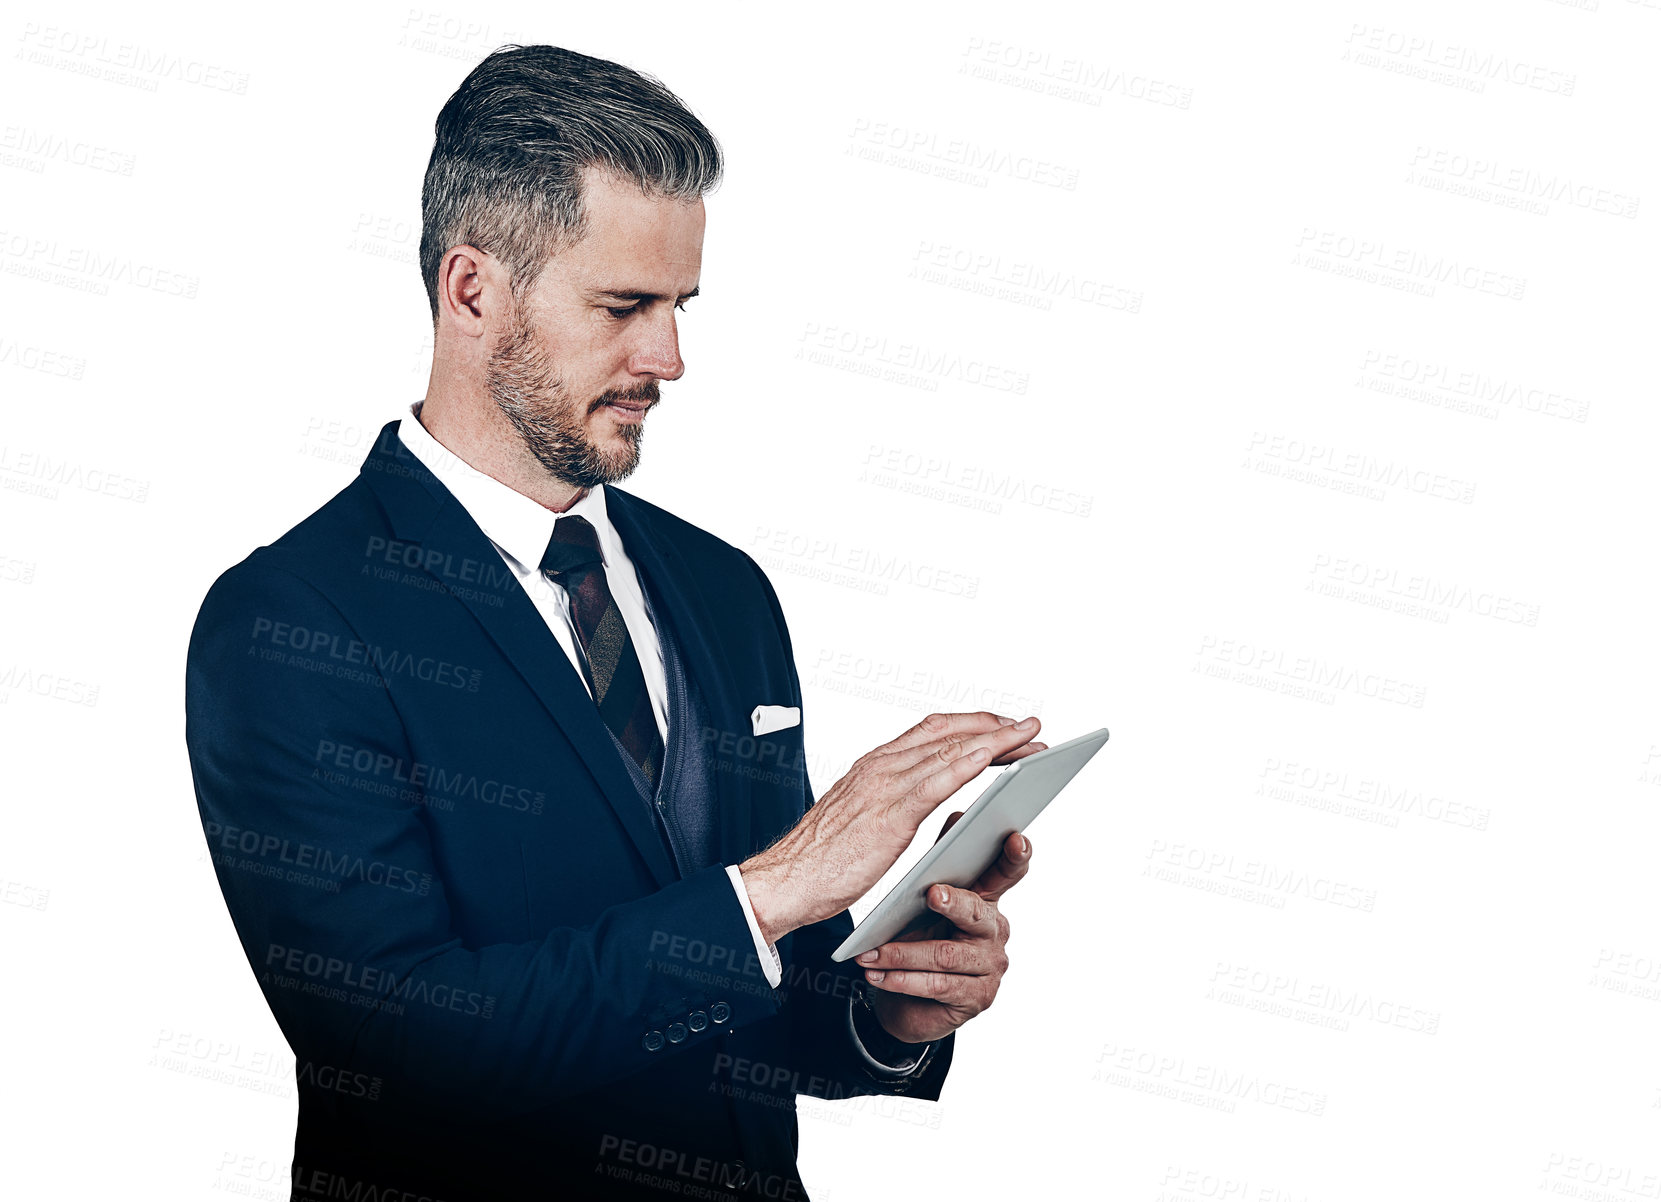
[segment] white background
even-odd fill
[[[1661,792],[1655,584],[1657,0],[1370,3],[838,6],[811,13],[767,5],[8,5],[0,29],[0,337],[4,798],[0,829],[8,1196],[278,1197],[293,1133],[292,1059],[242,957],[206,856],[181,735],[185,640],[213,577],[349,483],[378,429],[423,393],[431,330],[417,267],[419,192],[437,110],[475,61],[503,41],[552,41],[657,74],[711,126],[730,157],[726,184],[710,198],[702,293],[681,321],[688,371],[654,414],[628,487],[756,555],[781,593],[803,680],[811,778],[821,793],[853,758],[938,708],[1038,712],[1052,743],[1106,725],[1113,740],[1034,828],[1034,872],[1008,900],[1012,965],[996,1007],[964,1029],[940,1103],[803,1103],[802,1172],[818,1200],[908,1194],[1155,1199],[1650,1198],[1661,1196],[1661,951],[1653,870]]]

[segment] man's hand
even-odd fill
[[[926,817],[989,764],[1009,764],[1046,746],[1032,741],[1041,724],[1035,716],[1020,724],[985,711],[976,713],[932,714],[891,742],[860,757],[845,776],[825,792],[796,825],[771,846],[738,866],[765,941],[773,943],[790,931],[836,915],[865,894],[906,851]]]
[[[919,1043],[941,1038],[991,1006],[1009,964],[1005,950],[1010,928],[998,905],[998,899],[1025,876],[1030,866],[1031,843],[1022,833],[1011,832],[997,861],[967,890],[936,883],[928,892],[928,904],[943,917],[923,928],[903,933],[895,940],[857,956],[872,987],[872,1007],[883,1028],[898,1040]],[[942,827],[941,836],[963,815],[955,812]]]

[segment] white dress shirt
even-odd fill
[[[636,649],[660,735],[668,746],[667,687],[661,645],[647,612],[639,576],[607,514],[605,485],[594,486],[562,513],[556,513],[468,464],[437,441],[419,421],[419,400],[400,421],[398,433],[403,444],[454,496],[490,540],[530,598],[588,689],[567,591],[539,570],[558,519],[571,515],[582,515],[597,531],[607,585]],[[775,946],[765,942],[738,866],[729,864],[726,869],[750,929],[762,969],[771,989],[782,982],[782,963]],[[853,1031],[855,1046],[867,1062],[885,1075],[905,1074],[916,1067],[922,1058],[903,1068],[874,1059]]]
[[[604,561],[605,580],[635,647],[661,739],[668,745],[667,684],[660,642],[648,616],[637,572],[607,514],[604,485],[596,486],[562,513],[557,513],[474,468],[441,445],[420,423],[418,401],[400,422],[399,437],[406,447],[444,484],[492,542],[560,644],[590,695],[567,590],[544,575],[539,567],[559,517],[580,514],[595,528]],[[782,967],[775,948],[764,941],[737,865],[727,867],[755,940],[759,960],[771,988],[782,981]]]

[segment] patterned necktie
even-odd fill
[[[648,782],[655,790],[664,758],[664,745],[656,723],[640,662],[624,621],[608,587],[596,529],[579,514],[559,517],[539,568],[568,591],[573,619],[584,656],[586,679],[603,721],[641,768]]]

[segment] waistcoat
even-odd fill
[[[607,732],[641,799],[653,816],[654,824],[681,877],[719,862],[719,817],[716,812],[714,741],[700,735],[712,727],[701,693],[686,671],[684,658],[669,621],[660,620],[642,572],[642,592],[647,612],[659,640],[666,677],[667,719],[663,769],[654,790],[638,764],[607,726]]]

